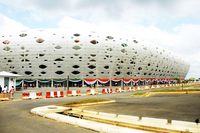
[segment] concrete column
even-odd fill
[[[38,88],[38,80],[36,80],[36,88]]]
[[[84,78],[82,81],[82,87],[84,87]]]
[[[98,79],[97,81],[97,88],[99,86]]]
[[[24,78],[22,81],[22,90],[24,90]]]
[[[110,78],[110,87],[112,87],[112,80]]]
[[[16,78],[14,78],[13,81],[14,91],[16,91]]]
[[[133,81],[131,81],[131,87],[133,87]]]
[[[51,81],[51,87],[53,88],[54,87],[53,84],[53,78]]]

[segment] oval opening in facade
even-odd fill
[[[97,67],[93,65],[89,65],[88,68],[93,69]]]
[[[65,72],[61,71],[56,71],[55,73],[59,75],[63,74]]]
[[[72,74],[76,75],[80,73],[79,71],[75,71],[71,72]]]
[[[25,71],[25,74],[28,75],[32,74],[32,72],[30,71]]]
[[[44,69],[48,66],[45,65],[40,65],[39,68]]]
[[[40,38],[39,38],[35,41],[38,43],[43,43],[44,41],[44,39]]]
[[[90,43],[95,44],[97,44],[99,42],[95,40],[91,40]]]

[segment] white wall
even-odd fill
[[[4,77],[0,77],[0,84],[3,89],[4,86]]]
[[[16,83],[16,78],[12,77],[9,77],[9,87],[8,85],[9,88],[8,89],[12,87],[13,85],[15,89]],[[0,84],[2,87],[3,89],[4,85],[4,77],[0,77]]]

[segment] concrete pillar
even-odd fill
[[[36,88],[38,88],[38,79],[36,79]]]
[[[84,87],[84,78],[82,81],[82,87]]]
[[[98,79],[97,81],[97,88],[99,86]]]
[[[131,81],[131,87],[133,87],[133,81]]]
[[[16,91],[16,78],[14,78],[13,81],[14,91]]]
[[[54,87],[53,84],[53,78],[51,81],[51,87],[53,88]]]
[[[24,78],[22,81],[22,90],[24,90]]]

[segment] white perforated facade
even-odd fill
[[[1,33],[0,40],[0,71],[9,71],[20,75],[24,75],[24,79],[65,79],[69,75],[72,79],[95,78],[184,78],[189,70],[189,65],[179,58],[175,56],[170,52],[155,46],[151,43],[142,41],[134,38],[126,38],[118,36],[114,36],[109,34],[100,34],[93,32],[84,32],[68,31],[67,29],[62,31],[58,30],[32,30],[5,34]]]

